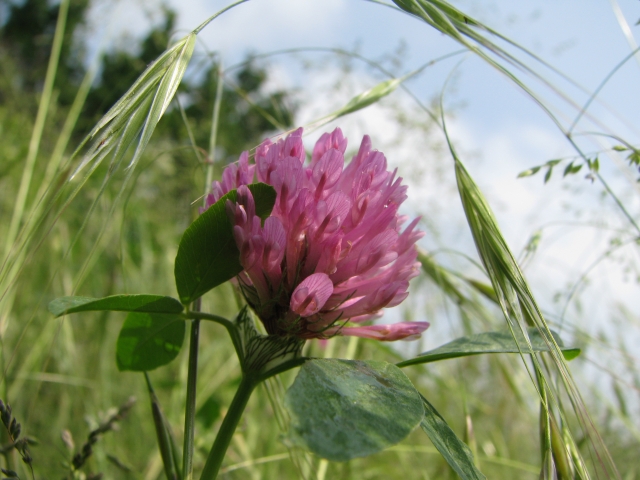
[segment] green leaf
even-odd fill
[[[551,167],[549,167],[545,175],[544,180],[545,185],[550,179],[552,175],[552,172],[553,168]]]
[[[468,446],[456,436],[454,432],[448,425],[444,419],[428,401],[421,395],[425,411],[424,418],[420,424],[421,428],[425,431],[436,448],[447,462],[463,480],[480,480],[486,478],[478,469],[475,465],[472,453]]]
[[[582,168],[582,164],[576,165],[574,165],[574,162],[570,162],[565,169],[563,174],[563,178],[570,174],[574,174],[579,172]]]
[[[48,310],[57,317],[66,314],[88,311],[121,311],[155,313],[178,313],[182,312],[183,308],[179,301],[171,297],[166,296],[141,294],[139,295],[118,295],[101,298],[96,298],[76,296],[59,297],[48,304]]]
[[[525,353],[550,351],[544,339],[540,334],[537,328],[532,327],[527,330],[531,346],[530,350],[523,335],[516,330],[518,338],[517,344],[510,331],[498,332],[488,332],[466,337],[462,337],[427,352],[421,353],[418,357],[399,363],[399,367],[432,362],[442,360],[467,356],[491,353]],[[560,348],[566,360],[570,360],[580,355],[580,349],[573,347],[565,347],[558,334],[552,331],[553,337]]]
[[[574,162],[570,162],[565,168],[563,173],[563,177],[566,177],[568,174],[572,173],[573,163]]]
[[[149,371],[171,362],[178,355],[183,343],[185,332],[185,321],[178,315],[172,314],[131,312],[127,316],[117,341],[116,353],[118,369],[122,371]]]
[[[407,436],[423,418],[424,410],[420,396],[406,376],[394,365],[380,361],[358,361],[334,359],[316,359],[305,362],[293,384],[286,393],[285,404],[291,415],[290,439],[293,443],[307,448],[315,454],[333,461],[344,461],[373,454],[399,442]]]
[[[248,186],[249,189],[252,193],[254,199],[256,211],[256,215],[261,218],[263,224],[265,219],[270,216],[276,199],[276,193],[274,188],[268,184],[260,183],[256,183]]]
[[[541,168],[541,166],[536,166],[529,169],[519,173],[516,178],[519,178],[531,176],[537,173]]]
[[[224,207],[227,200],[236,201],[236,190],[231,190],[195,220],[186,230],[180,243],[175,263],[175,276],[177,288],[181,302],[186,305],[198,298],[208,291],[239,274],[242,270],[239,258],[239,253],[233,236],[232,225]],[[276,193],[272,186],[260,183],[249,185],[255,202],[257,215],[264,220],[270,213],[275,202]]]
[[[622,152],[627,150],[627,147],[620,145],[616,145],[612,147],[614,151]]]

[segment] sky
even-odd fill
[[[419,99],[428,104],[443,93],[449,133],[467,168],[486,196],[514,253],[519,257],[533,233],[542,232],[539,249],[525,271],[544,310],[560,315],[572,286],[580,279],[577,300],[569,303],[567,326],[572,322],[594,335],[603,329],[613,336],[620,333],[608,325],[613,319],[624,324],[626,312],[640,312],[638,246],[623,246],[605,256],[609,248],[638,235],[602,184],[585,178],[586,171],[562,179],[565,163],[557,168],[548,184],[542,183],[544,171],[530,178],[517,178],[519,172],[554,159],[576,156],[576,147],[591,156],[621,142],[599,134],[615,134],[634,145],[640,144],[640,52],[617,69],[574,130],[575,148],[564,135],[581,107],[618,64],[633,52],[640,40],[640,2],[636,0],[531,0],[527,2],[458,0],[452,3],[563,72],[571,82],[515,48],[509,49],[549,83],[551,88],[527,73],[509,66],[512,72],[540,98],[543,109],[515,83],[474,55],[466,54],[433,65],[405,84]],[[460,49],[459,45],[417,19],[372,2],[353,0],[253,0],[234,8],[212,22],[200,35],[195,57],[215,50],[227,67],[241,61],[248,55],[302,47],[343,48],[381,62],[399,76],[412,71],[437,58]],[[421,246],[437,253],[437,259],[447,265],[477,273],[462,257],[446,252],[452,249],[474,257],[475,251],[456,192],[450,155],[431,148],[445,140],[441,133],[425,127],[430,119],[407,94],[399,90],[388,99],[339,122],[355,149],[362,134],[368,133],[410,185],[408,213],[422,214],[428,234]],[[337,56],[309,52],[304,54],[276,56],[269,63],[271,89],[291,88],[300,100],[299,123],[303,125],[340,107],[353,96],[385,79],[378,73],[354,62],[352,73],[346,77]],[[96,3],[91,15],[95,49],[127,45],[127,38],[141,36],[157,20],[159,0]],[[608,152],[599,157],[601,174],[635,219],[640,220],[638,173],[626,165],[624,153]],[[165,3],[178,12],[178,38],[229,3],[217,0],[169,0]],[[432,321],[434,334],[424,342],[430,349],[452,332]],[[636,357],[640,359],[638,322],[625,337]],[[396,112],[405,110],[407,123],[398,123]],[[401,52],[402,65],[393,65],[394,52]],[[308,147],[318,135],[320,131],[308,135]],[[305,60],[315,64],[308,70],[302,65]]]

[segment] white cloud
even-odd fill
[[[280,0],[254,0],[245,4],[241,4],[228,11],[208,25],[199,35],[199,41],[210,51],[222,51],[225,57],[237,61],[249,50],[266,50],[296,46],[322,36],[336,38],[347,0],[300,1]],[[176,27],[178,36],[186,34],[205,20],[231,3],[227,0],[221,1],[193,0],[142,0],[137,2],[96,3],[91,9],[91,30],[94,35],[99,32],[104,38],[107,46],[117,43],[124,33],[139,37],[161,18],[159,6],[166,4],[178,13],[178,21]]]

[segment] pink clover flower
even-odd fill
[[[305,164],[305,152],[302,141],[302,127],[273,144],[268,138],[256,150],[254,163],[250,165],[248,152],[242,152],[238,162],[225,167],[221,182],[215,181],[207,200],[207,208],[231,190],[237,188],[237,203],[227,202],[226,208],[234,225],[233,232],[243,269],[237,280],[246,299],[263,323],[269,334],[305,338],[328,338],[335,335],[350,335],[386,341],[417,338],[430,325],[426,322],[412,322],[389,325],[373,325],[345,326],[350,322],[358,325],[378,317],[383,308],[398,305],[408,296],[409,280],[418,275],[420,265],[417,261],[416,242],[424,233],[416,229],[419,217],[401,229],[406,218],[398,215],[398,208],[407,197],[407,188],[395,172],[388,172],[385,155],[372,149],[370,137],[365,136],[355,157],[345,167],[344,158],[347,142],[340,129],[322,135],[314,147],[310,162]],[[256,215],[253,196],[247,187],[255,178],[276,188],[277,195],[273,211],[263,224]]]

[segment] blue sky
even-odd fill
[[[248,52],[261,53],[292,47],[327,47],[356,48],[364,56],[375,59],[391,52],[401,44],[406,46],[405,62],[398,74],[406,73],[432,59],[459,48],[455,43],[416,19],[374,3],[352,0],[253,0],[236,7],[213,22],[200,35],[200,45],[210,51],[218,51],[227,65],[241,61]],[[466,0],[454,4],[512,39],[561,70],[591,92],[631,49],[610,2],[567,0],[552,2],[541,0],[525,2],[495,1],[478,2]],[[510,129],[515,123],[539,126],[553,134],[554,126],[542,111],[508,80],[477,58],[469,56],[459,68],[454,93],[447,94],[451,102],[464,101],[466,105],[461,114],[466,125],[482,138],[502,128]],[[613,130],[632,140],[640,133],[640,96],[634,95],[640,82],[640,52],[636,60],[627,62],[602,91],[599,97],[614,109],[618,117],[595,103],[590,110]],[[122,31],[140,36],[153,20],[160,0],[141,0],[137,2],[105,3],[94,9],[95,37],[123,43]],[[206,18],[228,4],[226,0],[168,0],[168,4],[179,13],[178,28],[185,33]],[[440,67],[432,68],[410,84],[415,93],[424,100],[439,93],[456,60],[452,60]],[[580,105],[588,96],[528,58],[528,63]],[[536,89],[542,93],[548,105],[566,124],[577,110],[545,89]],[[640,4],[637,0],[614,1],[619,6],[633,34],[637,35],[640,27],[634,25],[640,17]],[[304,80],[296,76],[295,68],[292,64],[287,81],[292,85],[303,87]],[[540,85],[523,74],[521,79],[534,88]],[[314,54],[309,54],[310,60],[318,57]]]

